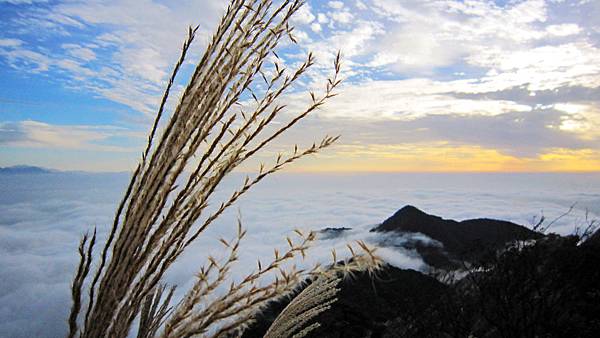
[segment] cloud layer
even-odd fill
[[[550,220],[565,212],[573,202],[579,202],[575,212],[557,222],[551,230],[564,234],[572,232],[575,225],[583,221],[584,209],[589,208],[592,217],[600,215],[599,202],[600,177],[596,175],[511,175],[494,174],[464,175],[391,174],[361,175],[317,175],[289,174],[274,176],[244,198],[237,207],[227,213],[175,264],[167,277],[167,282],[179,284],[179,295],[187,288],[200,263],[209,253],[218,257],[223,250],[217,238],[234,236],[236,219],[240,213],[249,235],[242,245],[241,260],[231,277],[235,278],[255,266],[257,257],[264,261],[271,257],[274,247],[285,247],[285,237],[292,234],[292,229],[322,229],[328,227],[352,227],[352,231],[340,238],[320,241],[303,264],[331,261],[330,249],[336,248],[341,258],[347,242],[357,238],[376,244],[381,241],[380,235],[367,232],[376,224],[382,221],[406,204],[413,204],[427,212],[448,218],[461,219],[480,217],[500,218],[527,225],[542,213]],[[66,329],[65,320],[69,306],[69,286],[76,263],[76,248],[81,234],[94,226],[98,227],[100,237],[105,237],[116,203],[123,192],[128,174],[55,173],[44,175],[0,175],[0,276],[0,336],[19,337],[54,337],[63,335]],[[400,267],[420,269],[425,265],[414,252],[384,248],[379,251],[386,260]],[[243,179],[238,174],[224,185],[218,194],[224,196]],[[404,238],[386,238],[387,241],[402,241]]]

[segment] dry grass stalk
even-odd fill
[[[169,305],[173,295],[175,287],[170,288],[166,296],[162,297],[167,287],[163,285],[158,285],[154,291],[147,295],[141,307],[139,328],[137,338],[150,338],[155,336],[169,313],[171,309]]]
[[[265,338],[304,337],[313,330],[319,327],[319,323],[314,323],[307,325],[314,317],[330,308],[331,304],[336,301],[335,297],[339,291],[336,287],[342,278],[335,276],[320,276],[307,287],[288,304],[273,323],[265,335]]]
[[[338,137],[327,137],[303,151],[295,147],[290,155],[279,155],[271,167],[262,166],[255,178],[249,178],[211,213],[206,208],[209,202],[214,203],[214,192],[228,174],[332,97],[341,80],[339,54],[335,61],[333,76],[328,80],[323,95],[317,96],[311,92],[312,101],[307,108],[273,131],[268,128],[285,107],[276,102],[315,63],[312,54],[294,71],[286,70],[277,60],[269,72],[264,72],[267,59],[273,54],[278,59],[273,50],[284,37],[288,36],[294,41],[289,20],[304,3],[299,0],[285,0],[275,6],[270,0],[233,0],[229,5],[179,101],[160,137],[155,136],[175,77],[195,36],[196,30],[191,27],[180,58],[170,79],[148,139],[148,143],[117,211],[94,273],[90,274],[95,235],[89,240],[85,235],[80,246],[80,264],[72,286],[73,307],[69,319],[69,337],[127,337],[135,318],[140,318],[142,337],[156,336],[162,326],[161,337],[218,336],[239,331],[265,302],[286,294],[308,273],[318,273],[318,266],[309,271],[283,269],[284,263],[304,254],[315,235],[299,233],[299,241],[288,240],[290,247],[286,253],[276,252],[272,261],[237,283],[232,283],[226,294],[217,297],[215,291],[226,282],[231,266],[237,259],[239,242],[245,233],[240,226],[237,238],[231,243],[222,241],[230,250],[229,258],[223,263],[211,258],[198,274],[196,282],[174,309],[168,309],[172,291],[161,301],[165,289],[159,285],[166,271],[193,241],[242,195],[266,177],[300,158],[330,146]],[[365,245],[364,260],[356,259],[357,264],[346,265],[348,270],[376,266],[379,261]],[[254,97],[255,103],[251,111],[245,112],[238,106],[245,95]],[[264,81],[266,88],[262,94],[252,90],[255,79]],[[88,285],[87,299],[83,299],[84,284]],[[260,282],[277,275],[272,283]],[[188,176],[183,170],[187,168],[193,173]],[[175,184],[184,181],[180,188]]]

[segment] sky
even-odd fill
[[[600,2],[591,0],[462,1],[452,0],[356,0],[340,1],[309,0],[294,19],[299,47],[285,48],[279,56],[291,65],[312,50],[318,62],[304,82],[307,89],[331,73],[331,62],[338,49],[342,51],[344,83],[339,94],[279,142],[282,148],[309,144],[326,134],[342,136],[335,146],[316,156],[300,162],[291,170],[313,172],[453,172],[492,171],[505,172],[600,171]],[[139,158],[159,100],[189,25],[199,25],[199,36],[174,90],[180,91],[225,7],[226,0],[151,1],[147,0],[70,1],[34,0],[0,0],[0,166],[27,164],[66,170],[129,171]],[[307,98],[303,87],[288,96],[290,109],[300,109]]]

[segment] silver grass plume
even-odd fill
[[[91,236],[84,236],[79,247],[80,261],[72,286],[73,303],[68,321],[70,338],[127,337],[137,317],[142,327],[138,331],[142,336],[179,337],[220,337],[239,332],[250,323],[254,314],[268,301],[286,295],[306,276],[321,271],[319,265],[307,270],[283,267],[299,256],[303,257],[315,238],[314,233],[304,234],[298,230],[296,239],[286,238],[290,248],[282,252],[275,250],[273,258],[240,280],[229,284],[224,295],[216,291],[227,285],[230,270],[238,258],[239,244],[246,232],[239,223],[237,236],[229,241],[220,239],[228,253],[223,260],[210,257],[199,269],[193,285],[177,303],[171,306],[172,290],[167,293],[161,285],[164,274],[189,246],[218,218],[244,194],[266,177],[303,157],[317,152],[332,145],[339,137],[326,137],[303,150],[296,147],[287,154],[279,154],[270,166],[262,165],[255,177],[246,177],[237,190],[223,200],[216,200],[214,193],[228,175],[334,96],[340,81],[340,55],[335,58],[333,75],[327,81],[321,95],[310,92],[311,100],[307,107],[282,124],[271,123],[282,114],[285,106],[277,103],[315,62],[312,53],[295,69],[285,69],[274,50],[285,36],[296,42],[289,19],[304,5],[302,0],[283,0],[276,5],[270,0],[232,0],[162,132],[157,133],[172,85],[196,34],[197,28],[190,28],[179,59],[168,82],[145,148],[117,210],[107,238],[92,269],[96,232]],[[361,264],[350,265],[344,269],[370,269],[380,262],[371,249],[358,242],[364,260],[357,259]],[[251,96],[254,100],[252,107],[247,109],[240,104],[241,98]],[[272,54],[276,60],[267,73],[267,61]],[[255,81],[262,81],[264,90],[256,92]],[[218,206],[213,212],[206,209],[209,204]]]
[[[278,316],[270,327],[264,337],[267,338],[301,338],[320,326],[319,323],[310,323],[316,316],[330,308],[332,303],[336,301],[335,297],[339,291],[336,287],[342,278],[335,276],[319,276],[290,302]]]

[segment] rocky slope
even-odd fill
[[[598,254],[597,235],[591,238],[585,249],[581,249],[573,239],[556,236],[545,236],[513,223],[489,219],[477,219],[458,222],[428,214],[412,206],[406,206],[371,231],[391,235],[421,233],[436,241],[407,241],[401,246],[414,246],[428,264],[451,273],[466,260],[485,269],[485,273],[471,274],[454,284],[444,283],[433,277],[417,271],[400,269],[392,266],[385,267],[376,278],[363,274],[341,282],[338,302],[315,319],[322,325],[309,337],[462,337],[472,335],[490,337],[503,337],[507,331],[515,334],[525,324],[516,317],[528,319],[527,324],[549,337],[553,330],[573,330],[587,336],[583,328],[589,326],[593,333],[599,322],[587,312],[599,307],[586,300],[600,298],[600,273],[592,272]],[[290,301],[285,299],[270,304],[242,337],[262,337],[275,317]],[[529,312],[537,310],[526,304],[536,304],[540,295],[549,298],[553,297],[570,306],[567,310],[557,307],[557,302],[542,302],[538,307],[544,312],[537,317]],[[344,228],[329,228],[322,232],[323,238],[332,238],[350,229]],[[542,323],[544,317],[556,317],[556,324],[562,320],[560,329]],[[504,311],[505,320],[492,317],[500,311]],[[492,305],[488,308],[479,308],[482,301]],[[579,321],[573,325],[566,318],[575,318]],[[576,262],[568,262],[569,257],[575,257]],[[516,243],[507,249],[507,243]],[[566,316],[567,311],[575,314]],[[549,282],[556,279],[561,282]]]
[[[440,217],[428,214],[413,206],[408,205],[402,208],[393,215],[371,231],[377,232],[421,233],[443,244],[443,248],[418,242],[414,247],[428,265],[438,268],[450,269],[459,267],[458,262],[479,260],[486,254],[493,253],[509,242],[521,240],[540,239],[543,235],[511,222],[484,218],[459,221],[444,219]]]
[[[341,282],[339,286],[338,301],[332,305],[332,308],[318,316],[317,320],[322,325],[309,337],[339,338],[380,337],[386,330],[386,322],[393,318],[412,318],[427,310],[429,306],[445,292],[448,287],[436,279],[413,270],[405,270],[387,266],[374,278],[366,274],[359,274],[353,279],[347,279]],[[281,310],[290,302],[286,298],[277,302],[271,303],[257,319],[257,323],[244,332],[243,337],[262,337]]]

